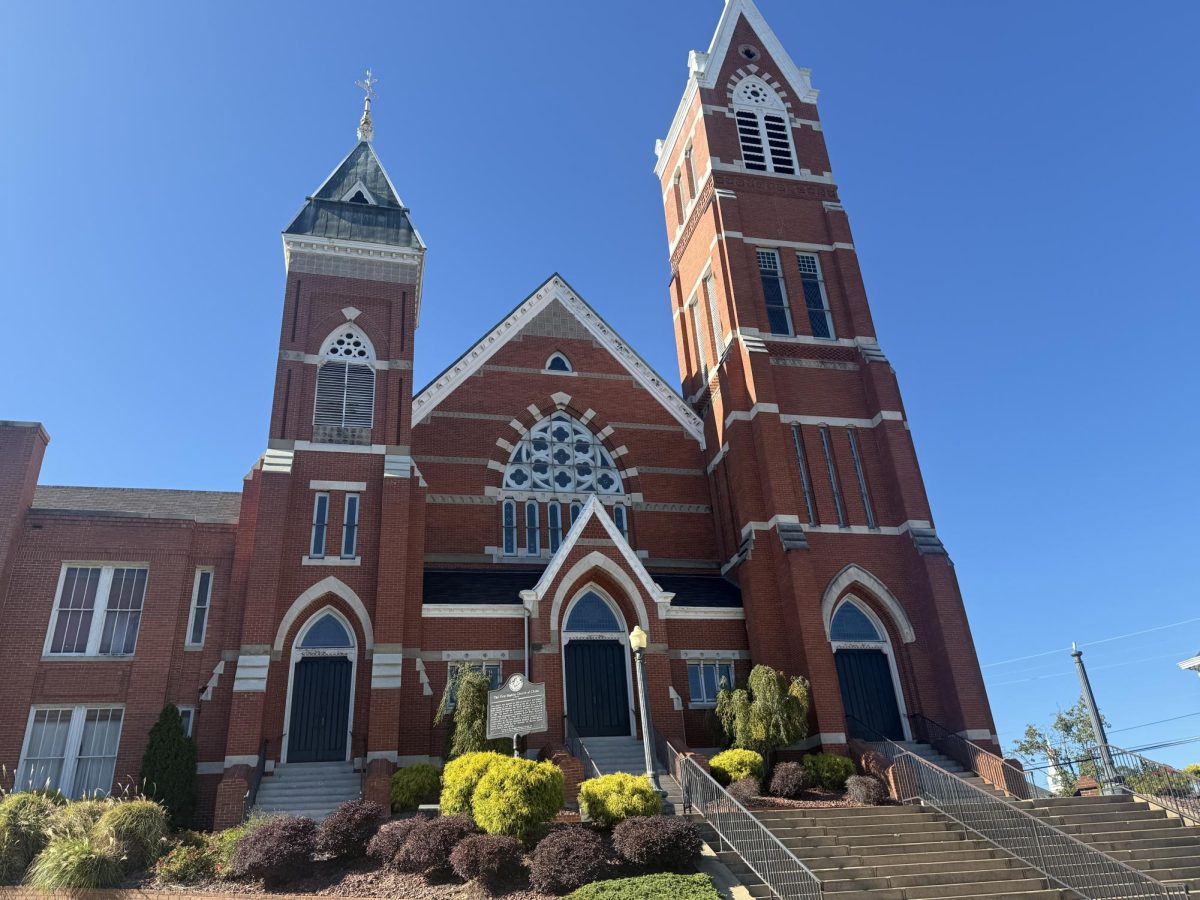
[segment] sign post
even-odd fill
[[[486,736],[488,740],[511,736],[513,740],[513,755],[519,755],[518,740],[520,736],[548,730],[548,720],[546,704],[545,685],[527,681],[524,675],[518,673],[511,676],[500,688],[488,692]]]

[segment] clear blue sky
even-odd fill
[[[284,276],[279,232],[352,144],[361,99],[352,82],[370,64],[379,78],[376,146],[430,247],[416,364],[422,384],[553,271],[559,271],[671,381],[678,380],[668,303],[666,243],[651,148],[666,130],[684,84],[687,50],[706,47],[722,6],[718,1],[304,3],[8,4],[0,63],[0,300],[11,366],[0,387],[0,417],[43,420],[53,438],[42,475],[45,483],[233,489],[264,446]],[[1077,697],[1067,653],[993,666],[1010,658],[1198,617],[1196,362],[1200,129],[1194,61],[1200,6],[1193,2],[819,3],[761,0],[761,8],[799,65],[812,68],[834,168],[852,223],[882,345],[899,372],[939,530],[956,564],[1004,739]],[[1126,745],[1200,734],[1200,680],[1174,666],[1200,647],[1200,620],[1089,650],[1096,689],[1115,729],[1196,712],[1188,719],[1113,735]],[[1200,760],[1200,744],[1159,754],[1170,761]]]

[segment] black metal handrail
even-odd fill
[[[693,758],[678,755],[678,779],[683,792],[685,807],[694,810],[713,828],[722,844],[730,847],[776,896],[784,900],[819,900],[823,895],[822,881],[801,861],[757,818],[715,781]]]
[[[1053,793],[1037,785],[1025,770],[921,714],[910,714],[909,718],[915,741],[928,744],[1001,790],[1019,799],[1037,799],[1055,796]]]
[[[592,757],[567,716],[564,716],[564,739],[569,752],[583,763],[585,778],[599,777],[602,773]]]
[[[255,804],[262,778],[265,771],[267,752],[269,741],[264,738],[261,743],[255,768],[253,772],[244,798],[243,819],[248,818]]]
[[[1075,892],[1085,900],[1107,900],[1111,898],[1181,898],[1187,896],[1187,888],[1172,888],[1060,830],[1052,825],[936,766],[849,716],[869,739],[872,745],[892,763],[891,778],[899,800],[906,802],[920,802],[937,810],[988,842],[1040,872],[1054,884]]]

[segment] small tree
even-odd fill
[[[1012,749],[1027,766],[1047,763],[1051,788],[1057,793],[1069,795],[1074,793],[1077,780],[1083,776],[1098,777],[1098,768],[1096,760],[1097,740],[1083,697],[1078,702],[1065,710],[1060,710],[1048,728],[1042,728],[1034,724],[1027,725],[1023,738]],[[1109,722],[1102,717],[1103,724],[1107,727]]]
[[[140,776],[143,790],[146,796],[161,802],[168,812],[174,827],[183,828],[191,826],[195,802],[194,785],[197,753],[194,741],[186,735],[179,711],[174,705],[168,704],[163,709],[158,720],[151,730],[141,766]]]
[[[752,670],[747,687],[734,690],[723,684],[717,699],[716,716],[725,734],[727,744],[737,748],[752,750],[767,758],[775,749],[793,744],[807,736],[810,699],[810,683],[802,676],[790,677],[765,665],[758,665]]]
[[[489,678],[482,669],[464,665],[460,667],[453,673],[448,681],[437,710],[434,725],[440,724],[445,718],[451,718],[453,722],[447,745],[446,759],[453,759],[467,753],[491,750],[503,753],[511,753],[512,744],[510,739],[486,740],[487,698],[491,686]]]

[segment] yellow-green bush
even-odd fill
[[[492,765],[507,758],[497,753],[486,751],[467,753],[447,763],[442,774],[442,788],[440,798],[440,812],[443,816],[472,815],[472,798],[478,784]]]
[[[474,790],[471,803],[473,817],[477,825],[489,834],[501,834],[528,840],[536,836],[562,807],[564,796],[564,777],[561,769],[551,762],[538,762],[516,757],[500,758],[489,765]]]
[[[581,814],[588,820],[602,827],[611,827],[627,818],[635,816],[653,816],[661,813],[661,796],[655,791],[648,777],[622,773],[616,773],[586,780],[580,785],[579,800]]]
[[[718,754],[709,760],[709,766],[713,776],[721,785],[728,785],[747,777],[762,778],[764,763],[763,757],[755,751],[742,749],[731,749]]]
[[[77,837],[67,836],[55,838],[39,853],[26,874],[26,883],[45,891],[74,893],[114,886],[122,879],[123,871],[119,848],[108,837],[98,834]]]
[[[429,803],[438,798],[441,780],[439,769],[428,763],[417,763],[397,770],[392,777],[390,785],[390,797],[392,813],[415,809],[423,803]]]
[[[162,881],[173,884],[191,884],[210,879],[216,875],[217,857],[215,849],[206,843],[180,843],[155,863],[154,871]]]
[[[49,826],[49,831],[52,836],[67,836],[80,837],[89,834],[102,816],[114,805],[113,801],[105,799],[76,800],[56,808]]]
[[[18,877],[46,844],[48,839],[48,828],[61,802],[41,791],[26,791],[7,795],[0,803],[0,831],[3,835],[3,848],[6,861],[0,861],[0,865],[9,872],[8,878]]]
[[[806,771],[811,774],[820,786],[833,791],[844,791],[847,779],[855,774],[855,766],[849,758],[835,754],[823,753],[805,755],[802,759],[802,764]]]
[[[113,841],[130,870],[140,868],[154,861],[165,849],[165,839],[169,831],[169,820],[165,808],[152,800],[140,799],[113,804],[97,821],[92,833],[98,838]]]

